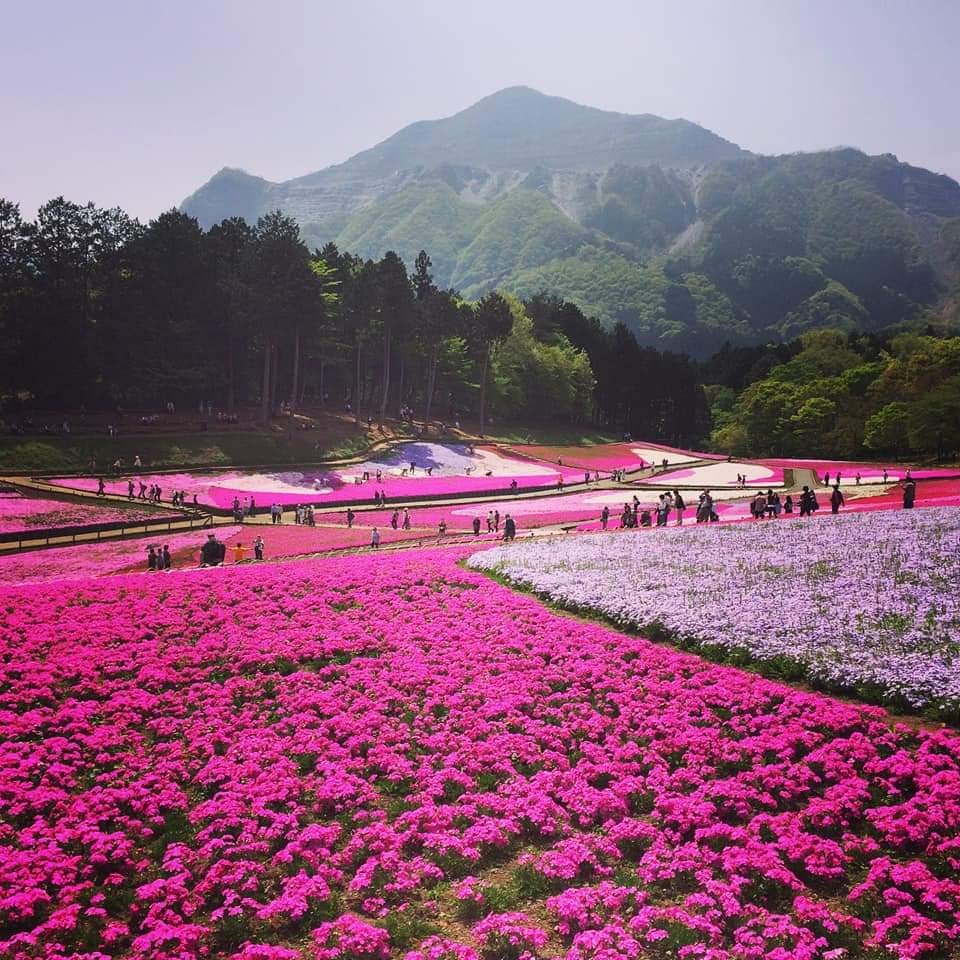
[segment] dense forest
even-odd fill
[[[921,453],[947,457],[960,447],[960,339],[900,332],[883,334],[834,329],[813,330],[789,342],[754,346],[724,346],[706,362],[640,345],[625,324],[604,324],[572,302],[539,290],[525,299],[494,291],[473,302],[434,283],[431,257],[422,250],[409,268],[395,252],[365,260],[332,244],[309,251],[293,218],[273,211],[252,224],[234,217],[203,231],[194,217],[172,210],[143,226],[123,213],[55,199],[44,205],[33,222],[24,220],[14,204],[0,200],[0,394],[4,415],[55,409],[160,409],[168,401],[187,406],[210,401],[226,413],[256,404],[262,419],[308,404],[379,420],[409,411],[428,420],[479,422],[481,433],[491,421],[585,423],[650,439],[712,444],[715,450],[739,455],[902,456]]]
[[[172,210],[143,226],[119,211],[55,199],[44,205],[33,222],[22,219],[15,204],[0,200],[0,382],[5,410],[159,408],[169,401],[190,406],[209,400],[227,412],[256,402],[265,421],[283,405],[319,404],[380,420],[408,408],[426,419],[486,421],[491,417],[533,421],[590,422],[651,436],[689,439],[705,431],[707,410],[695,367],[686,357],[642,348],[622,324],[608,330],[571,304],[539,294],[525,302],[493,291],[474,303],[434,283],[430,256],[422,250],[410,268],[393,252],[366,261],[331,244],[309,251],[293,219],[273,211],[252,225],[233,217],[202,231],[194,217]]]
[[[955,456],[960,448],[960,339],[905,333],[883,336],[825,330],[810,332],[789,344],[718,352],[701,370],[714,424],[711,441],[717,450],[748,456],[771,455],[855,457],[934,455],[939,459]]]

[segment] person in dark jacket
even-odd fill
[[[473,532],[474,536],[479,536],[480,531],[481,527],[481,522],[479,517],[475,516],[473,519],[472,524]]]
[[[813,508],[814,495],[808,486],[804,485],[799,499],[800,515],[802,517],[811,515]]]
[[[148,567],[148,571],[152,572],[157,570],[158,566],[158,556],[153,546],[149,546],[147,560]]]
[[[903,509],[911,509],[914,507],[916,492],[916,485],[912,478],[905,483],[903,491]]]
[[[831,510],[833,514],[838,514],[841,506],[843,505],[845,501],[838,482],[834,486],[830,498]]]
[[[219,552],[215,534],[210,533],[201,550],[201,566],[214,566],[218,564],[219,560]]]
[[[516,532],[516,525],[514,519],[507,513],[504,523],[504,541],[511,541],[515,538]]]
[[[172,560],[169,548],[169,545],[165,544],[162,549],[161,558],[160,569],[167,570],[171,569],[172,565]]]

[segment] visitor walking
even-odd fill
[[[411,519],[409,509],[405,507],[403,511],[402,528],[404,530],[411,530]]]
[[[682,525],[685,508],[685,503],[679,491],[675,489],[673,492],[673,502],[676,518],[676,525]]]
[[[98,481],[97,497],[105,497],[105,484],[103,478],[99,478]]]
[[[373,527],[371,533],[371,549],[379,549],[381,537],[379,531],[377,527]]]
[[[399,511],[396,509],[394,509],[391,516],[390,523],[393,530],[397,530],[399,523]]]
[[[845,503],[844,498],[839,486],[839,481],[834,486],[834,487],[830,497],[831,511],[834,514],[838,514],[841,506]]]
[[[346,515],[346,519],[348,528],[352,528],[354,519],[355,519],[355,514],[351,507],[347,509]]]
[[[800,517],[811,516],[813,509],[813,504],[815,501],[815,496],[808,486],[804,485],[799,499]]]
[[[128,489],[127,496],[128,500],[134,500],[134,483],[132,480],[128,480]]]
[[[494,511],[494,532],[499,532],[500,528],[500,514],[498,509]]]

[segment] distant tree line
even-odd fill
[[[713,424],[711,442],[715,449],[743,456],[785,455],[842,458],[911,457],[915,455],[933,455],[940,459],[955,457],[960,449],[960,337],[939,337],[932,333],[895,333],[884,336],[828,330],[810,331],[789,344],[721,350],[701,368]]]
[[[434,283],[430,257],[422,250],[411,269],[392,251],[377,260],[358,257],[331,244],[309,251],[294,220],[274,211],[252,225],[232,217],[204,232],[194,218],[172,209],[143,226],[119,209],[106,210],[57,198],[42,206],[33,222],[22,219],[16,204],[0,200],[0,397],[6,409],[136,409],[212,401],[225,412],[256,403],[264,420],[286,405],[295,410],[307,401],[378,420],[407,410],[427,419],[477,418],[483,428],[489,418],[586,423],[653,438],[690,439],[708,430],[707,409],[696,366],[684,356],[641,347],[623,324],[608,330],[571,303],[541,293],[524,302],[493,291],[474,303]]]

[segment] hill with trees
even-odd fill
[[[853,149],[770,157],[757,156],[688,121],[610,113],[520,87],[503,90],[448,118],[414,124],[343,163],[284,183],[273,183],[227,167],[185,201],[182,208],[207,228],[232,215],[251,221],[276,208],[295,219],[309,247],[330,243],[375,260],[391,249],[410,264],[422,248],[430,250],[437,282],[473,300],[497,288],[527,298],[543,290],[575,303],[610,329],[622,322],[645,344],[706,357],[726,343],[743,344],[788,340],[814,328],[878,331],[903,322],[949,329],[960,327],[960,184],[887,155],[871,157]]]

